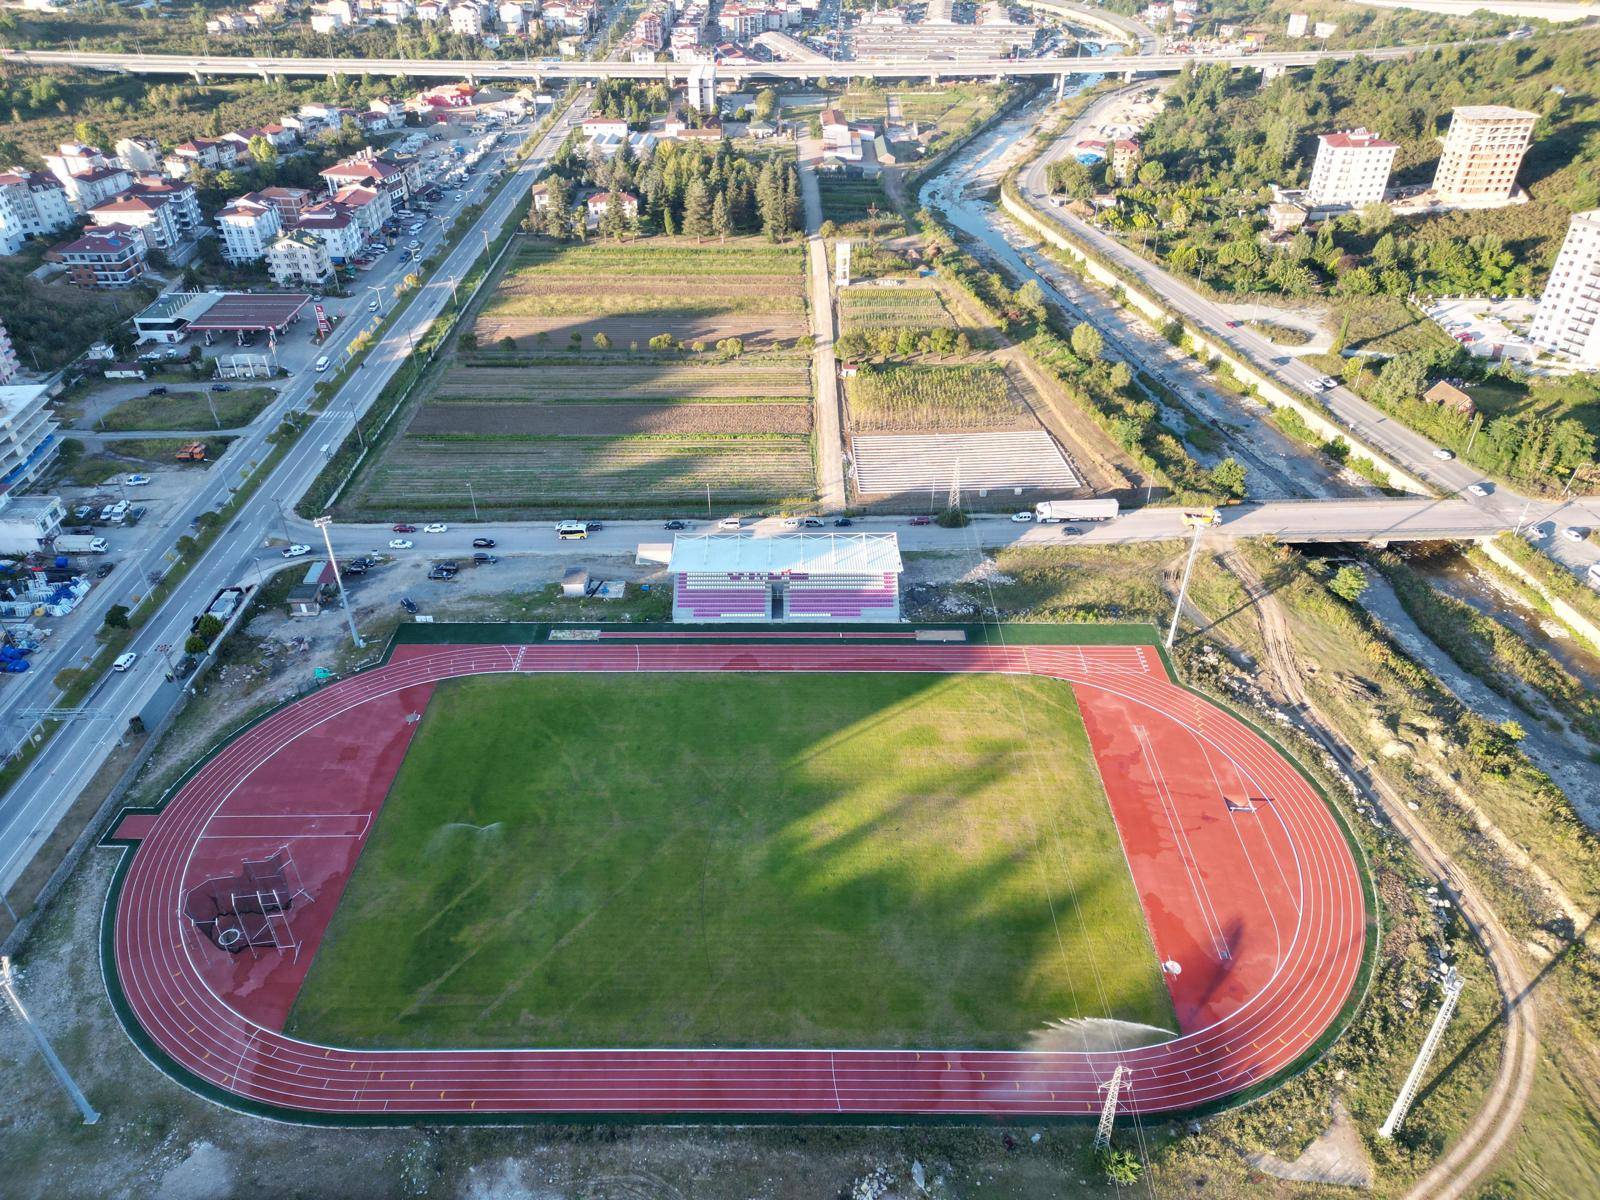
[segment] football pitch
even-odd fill
[[[480,675],[439,684],[295,1004],[286,1033],[333,1045],[421,1047],[831,1047],[1028,1048],[1054,1020],[1104,1016],[1175,1029],[1173,1013],[1070,686],[1044,677],[977,674],[628,674]]]

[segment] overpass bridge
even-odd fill
[[[363,59],[330,57],[191,55],[0,49],[0,63],[141,74],[195,77],[352,75],[473,80],[478,83],[509,82],[593,81],[600,79],[683,82],[696,64],[535,60]],[[1403,58],[1461,42],[1369,49],[1220,54],[1178,53],[1106,55],[1080,58],[993,59],[881,58],[810,63],[717,63],[718,76],[739,83],[749,80],[813,80],[820,77],[892,79],[1055,78],[1087,74],[1151,75],[1176,73],[1195,63],[1256,68],[1274,74],[1328,60]]]

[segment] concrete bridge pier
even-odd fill
[[[1064,98],[1067,78],[1066,74],[1062,73],[1055,77],[1055,98],[1058,102]]]
[[[937,86],[940,81],[940,76],[935,72],[929,74],[929,82],[930,86]]]
[[[192,78],[197,85],[204,85],[206,81],[205,76],[197,69],[190,72]]]
[[[1265,87],[1273,81],[1286,73],[1286,67],[1280,63],[1272,63],[1264,66],[1262,73],[1261,87]]]

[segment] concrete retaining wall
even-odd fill
[[[1574,633],[1589,643],[1593,649],[1600,651],[1600,626],[1563,599],[1549,591],[1542,582],[1491,540],[1487,539],[1479,543],[1487,556],[1496,564],[1522,582],[1549,605],[1551,612]]]

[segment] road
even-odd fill
[[[1478,470],[1458,460],[1439,460],[1434,442],[1380,411],[1346,386],[1320,392],[1313,384],[1321,372],[1289,355],[1246,327],[1233,328],[1233,318],[1224,306],[1208,298],[1179,276],[1146,259],[1101,229],[1050,202],[1046,175],[1049,164],[1066,154],[1077,136],[1070,131],[1019,173],[1018,188],[1038,215],[1092,248],[1098,255],[1136,277],[1146,289],[1214,341],[1228,346],[1277,382],[1320,403],[1337,423],[1445,496],[1453,496],[1485,512],[1508,528],[1532,523],[1589,528],[1600,524],[1600,498],[1547,499],[1526,497],[1508,486],[1488,482]],[[1553,556],[1579,574],[1600,559],[1600,548],[1555,537],[1546,543]],[[1091,120],[1094,112],[1114,99],[1107,96],[1078,125]],[[1486,494],[1478,497],[1468,489],[1480,485]],[[1239,413],[1250,413],[1241,403]]]
[[[481,82],[506,80],[585,81],[607,78],[683,81],[695,64],[541,60],[526,61],[317,58],[286,56],[251,57],[106,53],[0,49],[0,62],[146,74],[201,76],[246,75],[250,76],[359,75],[393,77],[471,79]],[[1031,78],[1092,73],[1172,74],[1198,62],[1237,67],[1288,69],[1353,58],[1384,59],[1405,57],[1449,45],[1432,43],[1388,48],[1223,54],[1182,53],[1111,55],[1090,60],[1073,58],[948,60],[944,59],[849,60],[824,63],[777,62],[720,66],[719,76],[738,81],[758,79],[809,79],[846,74],[853,78],[938,79],[1020,77]]]
[[[282,561],[271,542],[285,531],[284,516],[325,465],[321,447],[338,444],[410,354],[418,338],[451,299],[452,283],[465,275],[531,187],[548,160],[587,109],[587,99],[581,96],[510,176],[493,200],[368,356],[366,364],[313,423],[129,646],[140,657],[131,671],[107,675],[84,706],[93,716],[69,720],[0,801],[0,891],[8,889],[116,744],[131,717],[141,712],[164,682],[167,655],[158,646],[181,648],[194,616],[203,611],[220,588],[251,579],[265,562]],[[140,590],[148,572],[164,565],[178,536],[189,531],[189,520],[221,506],[240,477],[241,465],[263,459],[269,450],[265,437],[288,411],[308,405],[317,375],[307,371],[286,388],[277,402],[209,473],[208,481],[176,514],[162,536],[118,569],[126,587],[96,588],[78,615],[64,664],[93,649],[92,638],[110,604],[130,602],[126,584]],[[7,695],[8,710],[47,708],[56,694],[47,672],[22,677],[26,688]],[[337,359],[360,329],[353,319],[336,328],[324,352]],[[422,239],[425,258],[445,237],[446,222],[432,222]],[[483,170],[473,186],[483,188],[490,171]]]
[[[835,345],[836,330],[825,240],[819,235],[824,215],[814,166],[821,145],[809,137],[802,140],[799,151],[799,169],[807,244],[807,270],[812,329],[816,342],[812,363],[813,386],[815,395],[814,440],[816,446],[819,500],[822,511],[834,513],[845,508],[848,501],[843,460],[841,407]]]

